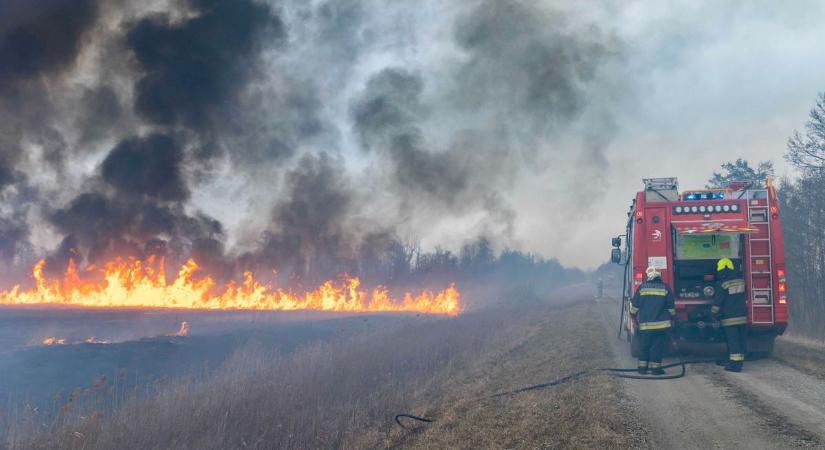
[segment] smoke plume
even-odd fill
[[[453,4],[437,17],[429,12],[436,3],[386,5],[376,0],[353,1],[165,0],[135,4],[86,0],[51,0],[36,3],[16,0],[0,3],[0,194],[0,258],[17,268],[46,256],[48,270],[59,270],[71,258],[89,264],[117,256],[161,255],[176,262],[192,257],[219,277],[232,278],[241,270],[270,271],[276,268],[286,277],[362,270],[371,261],[395,257],[401,241],[413,238],[427,246],[459,246],[482,234],[499,247],[517,246],[518,215],[511,199],[522,178],[545,171],[543,153],[558,153],[581,119],[595,108],[590,102],[604,65],[617,59],[617,40],[591,22],[540,3],[481,1]],[[603,148],[610,130],[563,149],[576,160],[604,162]]]

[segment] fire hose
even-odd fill
[[[596,368],[578,372],[547,382],[529,386],[510,391],[498,393],[478,399],[478,401],[491,398],[496,398],[515,395],[521,393],[560,385],[569,382],[598,374],[602,374],[619,378],[643,380],[670,380],[684,377],[686,373],[686,366],[692,364],[715,363],[716,359],[705,359],[685,360],[680,347],[670,334],[667,334],[671,342],[677,351],[679,357],[679,361],[661,366],[662,369],[670,368],[680,366],[681,369],[679,373],[668,375],[640,375],[630,374],[627,372],[637,372],[637,368]],[[433,423],[434,419],[427,418],[406,413],[399,413],[394,418],[395,422],[404,429],[405,427],[400,419],[405,418],[411,419],[415,421],[427,423]]]

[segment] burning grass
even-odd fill
[[[609,355],[600,327],[586,305],[552,307],[545,303],[531,302],[470,312],[454,318],[425,317],[394,329],[312,346],[286,356],[252,345],[238,352],[221,370],[204,380],[160,380],[149,395],[133,395],[107,410],[107,395],[117,396],[117,381],[98,380],[70,402],[54,421],[46,423],[36,413],[22,414],[6,434],[7,444],[13,448],[285,448],[471,447],[482,448],[539,446],[550,447],[621,447],[623,426],[613,400],[616,387],[611,380],[596,378],[522,396],[476,401],[491,393],[541,381],[602,363]],[[407,411],[433,416],[437,421],[432,427],[410,431],[399,429],[392,421],[393,413]]]
[[[198,273],[201,269],[193,259],[181,266],[172,281],[167,280],[164,260],[151,257],[144,261],[132,258],[124,259],[118,258],[99,267],[91,265],[80,270],[71,259],[62,279],[48,279],[44,273],[45,260],[41,260],[33,267],[32,274],[35,284],[30,290],[18,286],[0,293],[0,305],[52,305],[109,308],[161,308],[259,310],[314,310],[348,312],[410,312],[455,315],[461,311],[460,294],[453,284],[439,292],[424,290],[416,294],[406,293],[399,298],[393,298],[386,287],[378,286],[371,290],[363,289],[359,278],[344,275],[340,281],[327,281],[314,290],[298,293],[258,282],[250,272],[245,272],[242,283],[230,282],[220,288],[212,277]]]

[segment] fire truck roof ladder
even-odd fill
[[[653,202],[658,201],[676,201],[678,198],[678,180],[674,177],[668,178],[658,178],[642,179],[645,186],[645,200]],[[648,195],[652,193],[656,195]]]

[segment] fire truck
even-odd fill
[[[673,331],[678,340],[692,342],[725,342],[719,322],[713,319],[710,311],[715,293],[716,263],[721,258],[730,258],[745,280],[748,311],[749,352],[765,355],[772,351],[775,338],[783,333],[788,323],[787,291],[783,240],[776,192],[771,180],[731,183],[727,188],[679,191],[677,178],[644,179],[644,190],[637,193],[629,209],[626,233],[613,239],[612,262],[624,265],[624,275],[621,323],[631,347],[631,353],[637,357],[638,343],[636,326],[629,313],[629,301],[643,281],[646,268],[652,265],[661,271],[662,279],[674,291],[676,315]]]

